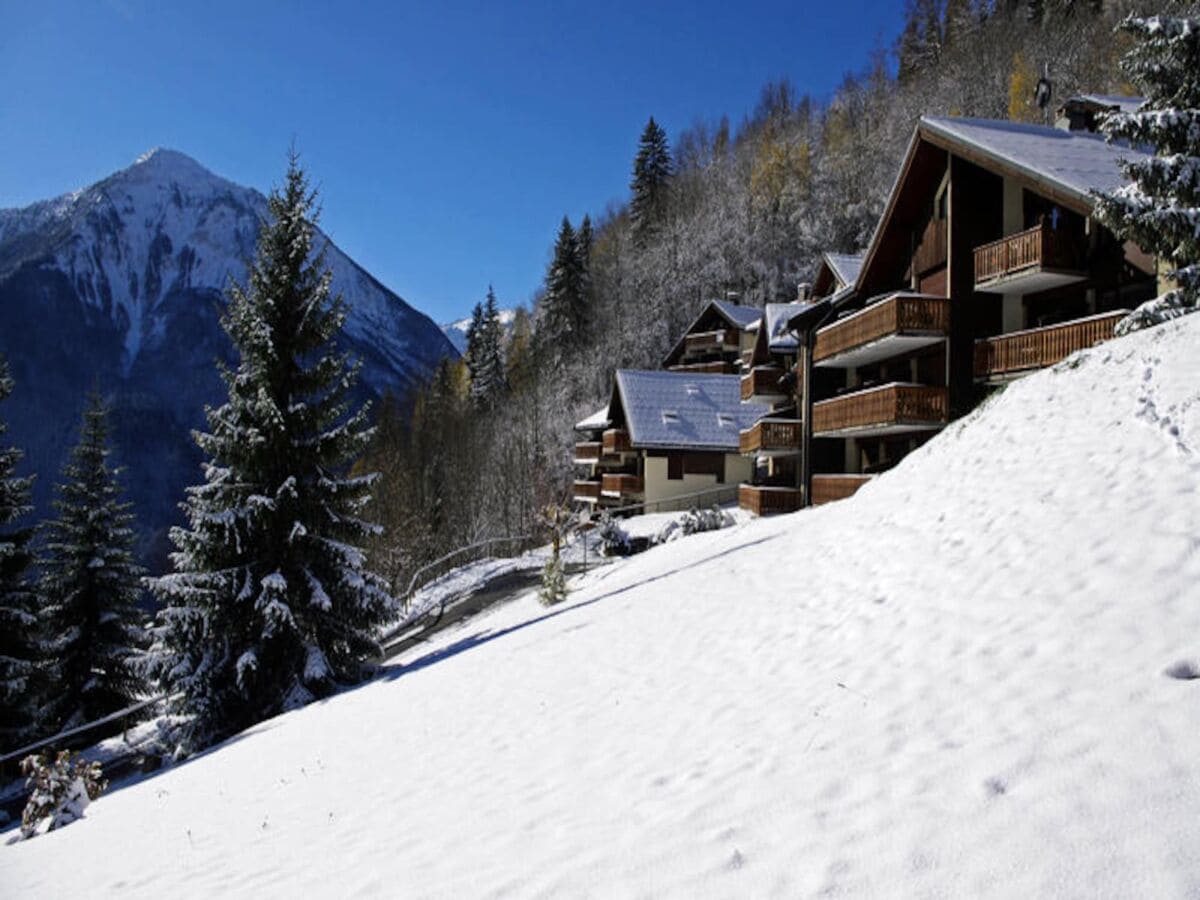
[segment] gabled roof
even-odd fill
[[[711,300],[702,309],[664,359],[663,364],[668,366],[683,353],[686,335],[694,333],[699,324],[710,312],[714,312],[728,323],[730,327],[743,331],[750,331],[756,328],[762,316],[762,309],[743,306],[739,304],[721,300]]]
[[[826,252],[823,257],[840,283],[839,287],[854,284],[862,265],[864,257],[860,254],[838,254]]]
[[[796,350],[798,343],[796,336],[789,329],[788,324],[792,317],[810,304],[799,302],[789,303],[768,303],[765,308],[764,320],[767,328],[768,347],[770,351],[784,353]]]
[[[727,301],[718,300],[711,303],[727,320],[736,327],[742,330],[746,330],[758,325],[763,313],[761,309],[745,306]]]
[[[738,451],[740,431],[750,427],[770,410],[767,406],[755,403],[741,403],[739,376],[636,370],[618,370],[614,389],[624,413],[632,447],[640,448]]]
[[[1120,159],[1135,160],[1147,158],[1146,152],[1107,142],[1102,135],[1080,131],[1068,131],[1053,127],[997,120],[944,117],[922,117],[918,128],[922,136],[950,150],[971,150],[1002,169],[1010,169],[1035,181],[1046,181],[1080,201],[1089,209],[1093,204],[1091,192],[1110,192],[1126,183],[1118,164]]]
[[[1117,108],[1120,113],[1135,113],[1145,101],[1145,98],[1139,97],[1097,94],[1082,94],[1070,99],[1081,101],[1105,108]]]
[[[606,405],[584,419],[576,423],[574,427],[576,431],[593,431],[607,428],[610,423],[609,407],[606,403]]]

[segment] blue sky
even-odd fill
[[[846,73],[866,66],[873,49],[890,45],[900,26],[901,0],[663,4],[624,2],[442,3],[98,0],[94,2],[0,1],[0,207],[19,206],[92,183],[157,145],[184,151],[220,175],[265,190],[281,178],[287,147],[293,138],[322,193],[324,228],[343,249],[411,303],[440,321],[463,315],[492,282],[505,305],[527,301],[542,278],[554,233],[564,212],[574,219],[625,198],[637,138],[648,116],[654,115],[672,137],[695,120],[739,119],[755,106],[761,85],[782,75],[816,96],[827,96]]]

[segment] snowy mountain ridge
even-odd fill
[[[203,406],[220,402],[225,393],[213,362],[232,359],[232,347],[219,322],[230,280],[245,281],[245,263],[254,257],[259,222],[268,212],[264,194],[218,176],[185,154],[159,148],[93,185],[21,208],[0,210],[0,305],[6,326],[0,330],[0,352],[10,363],[17,387],[1,413],[11,422],[10,440],[27,451],[26,471],[39,473],[33,498],[40,513],[48,509],[52,486],[72,440],[86,391],[96,385],[113,405],[118,455],[133,476],[130,487],[142,531],[159,537],[177,517],[183,487],[196,479],[198,457],[189,433],[203,424]],[[362,363],[359,399],[377,399],[387,393],[403,396],[427,378],[453,347],[431,319],[406,304],[319,232],[315,246],[325,248],[334,294],[341,293],[349,309],[339,345]]]
[[[443,324],[439,327],[460,354],[464,354],[467,346],[467,336],[472,319],[471,315],[452,322]],[[517,308],[506,308],[498,310],[499,319],[503,332],[506,336],[510,331],[517,312]]]
[[[0,278],[36,255],[40,265],[65,273],[83,302],[108,314],[124,334],[123,371],[130,372],[144,343],[162,334],[162,303],[172,292],[190,289],[225,290],[231,280],[244,278],[244,261],[253,257],[258,223],[268,212],[265,195],[213,174],[189,156],[175,150],[156,148],[140,156],[134,164],[91,186],[25,208],[0,210]],[[410,366],[416,347],[407,322],[414,312],[349,258],[321,232],[317,245],[328,242],[327,262],[333,273],[333,288],[351,302],[347,333],[378,348],[400,371]]]

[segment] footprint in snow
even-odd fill
[[[1189,680],[1200,679],[1200,660],[1192,658],[1178,660],[1169,665],[1164,671],[1163,674],[1170,678],[1178,680]]]

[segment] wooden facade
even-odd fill
[[[872,478],[868,475],[824,474],[826,475],[814,475],[812,480],[811,505],[820,505],[848,498]]]

